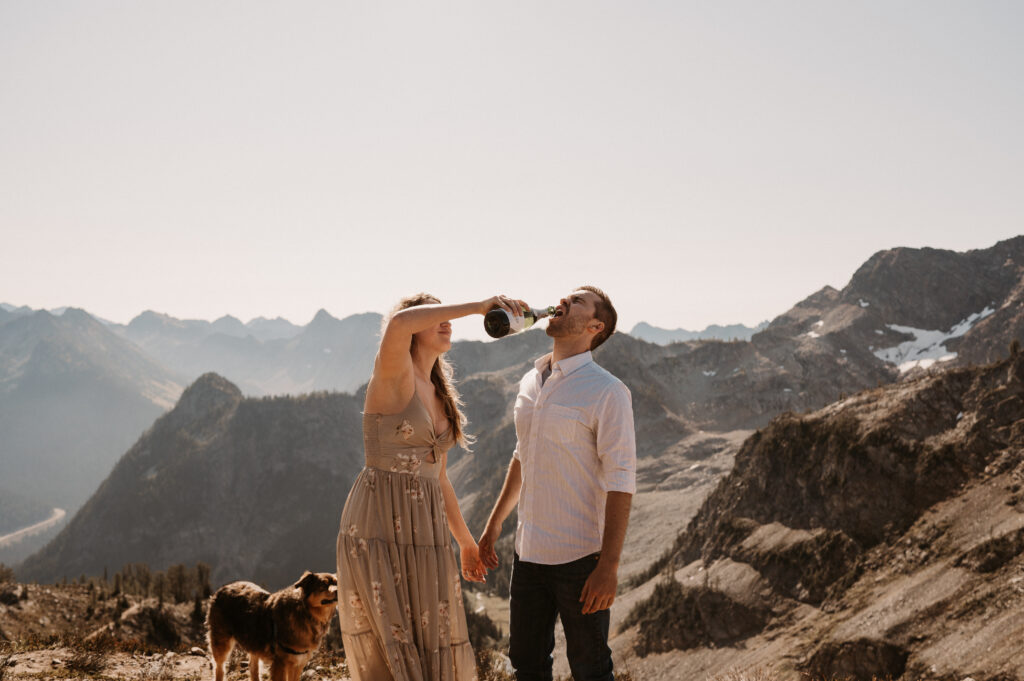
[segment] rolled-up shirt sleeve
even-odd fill
[[[601,462],[606,491],[614,491],[635,494],[636,451],[634,422],[630,392],[624,384],[619,383],[608,390],[598,406],[596,424],[596,444],[597,454]]]

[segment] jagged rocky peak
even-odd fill
[[[52,325],[56,319],[56,316],[44,309],[40,309],[35,311],[28,316],[34,323],[48,326]]]
[[[833,308],[840,298],[840,292],[830,286],[825,286],[796,304],[791,309],[772,320],[768,326],[752,336],[755,342],[763,342],[770,339],[788,338],[799,335],[809,323],[820,318],[822,314]]]
[[[96,319],[86,311],[84,309],[72,307],[67,307],[61,316],[66,321],[78,323],[98,323]]]
[[[231,315],[224,315],[210,324],[210,328],[214,331],[228,335],[241,336],[245,336],[248,332],[246,326],[237,318]]]
[[[177,415],[187,418],[194,418],[199,415],[220,412],[236,407],[243,400],[243,395],[238,387],[225,378],[213,372],[209,372],[201,376],[184,391],[173,411]]]
[[[128,323],[127,328],[132,331],[156,331],[167,325],[175,325],[175,320],[170,316],[151,310],[146,310],[136,316]]]
[[[339,320],[326,311],[326,309],[322,308],[318,310],[310,324],[310,326],[318,326],[337,322]]]
[[[990,248],[962,253],[932,248],[896,248],[876,253],[855,272],[849,284],[843,291],[843,302],[871,307],[897,324],[924,329],[949,329],[971,316],[1006,298],[1020,279],[1020,263],[1024,263],[1024,239],[1017,238],[1001,242]]]

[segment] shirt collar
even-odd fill
[[[556,363],[552,363],[552,353],[548,353],[535,361],[534,365],[538,372],[542,373],[550,366],[553,372],[556,367],[566,376],[573,373],[587,364],[593,362],[592,352],[588,350],[584,352],[565,358]]]

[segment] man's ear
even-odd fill
[[[587,326],[587,330],[593,330],[595,335],[599,334],[605,327],[604,322],[594,319],[589,322]]]

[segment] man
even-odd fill
[[[504,484],[479,542],[480,557],[491,569],[499,564],[494,549],[503,521],[519,503],[510,603],[510,657],[518,681],[552,680],[555,616],[562,619],[571,671],[575,681],[609,681],[613,679],[611,653],[607,644],[610,608],[616,594],[618,566],[635,486],[635,439],[630,392],[621,381],[593,362],[591,353],[614,332],[617,315],[608,297],[597,287],[583,286],[561,300],[547,326],[547,334],[553,338],[553,352],[539,359],[522,380],[514,409],[517,444]]]

